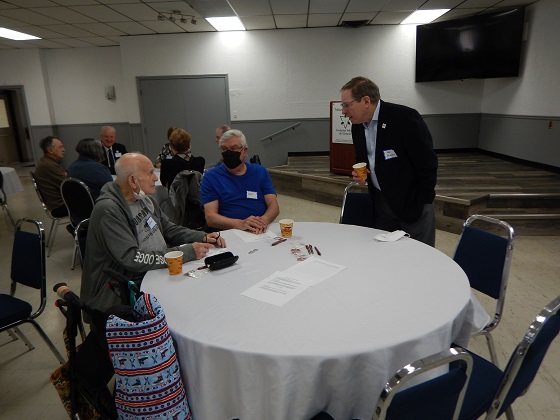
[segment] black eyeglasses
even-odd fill
[[[239,152],[243,150],[245,148],[242,146],[233,146],[229,148],[224,147],[220,147],[220,151],[222,152],[229,151]]]

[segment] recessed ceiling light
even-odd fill
[[[429,23],[446,13],[451,9],[433,9],[431,10],[418,10],[411,14],[406,19],[401,22],[401,24],[422,24]]]
[[[0,37],[1,37],[14,40],[30,40],[41,39],[41,38],[20,32],[1,27],[0,28]]]
[[[242,23],[238,17],[233,16],[231,17],[210,17],[205,19],[218,31],[242,31],[246,30]]]

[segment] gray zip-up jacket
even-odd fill
[[[109,182],[104,186],[91,214],[88,230],[80,295],[81,300],[92,308],[107,311],[110,307],[121,304],[119,297],[106,286],[108,277],[102,270],[109,267],[123,274],[140,286],[142,279],[147,271],[166,267],[164,252],[159,251],[145,252],[140,251],[135,227],[129,205],[117,184],[113,182]],[[201,242],[206,233],[201,231],[196,231],[174,224],[163,214],[155,201],[148,197],[153,204],[152,217],[159,227],[168,246],[167,251],[176,250],[184,251],[183,262],[197,259],[192,243]]]

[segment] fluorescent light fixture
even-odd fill
[[[218,31],[242,31],[246,30],[242,23],[238,17],[233,16],[231,17],[209,17],[205,19]]]
[[[430,10],[418,10],[414,12],[401,22],[401,24],[424,24],[429,23],[438,18],[449,11],[451,9],[434,9]]]
[[[0,28],[0,37],[15,40],[28,40],[41,39],[41,38],[20,32],[1,27]]]

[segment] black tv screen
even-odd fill
[[[524,23],[524,6],[511,10],[498,12],[422,25],[417,25],[416,52],[416,82],[455,80],[478,78],[515,77],[519,75],[519,70]]]

